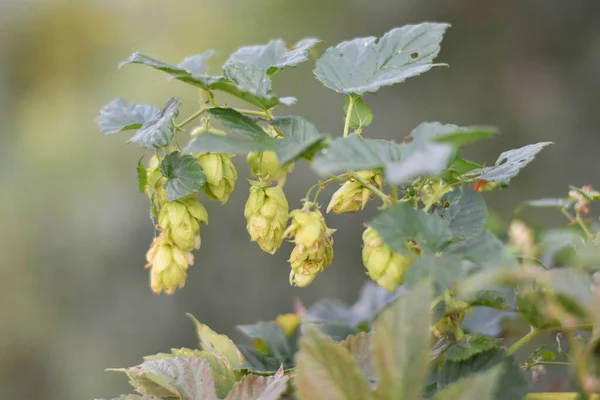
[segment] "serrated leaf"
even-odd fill
[[[261,321],[257,323],[249,325],[238,325],[237,329],[249,338],[256,339],[262,339],[265,343],[271,354],[276,357],[280,364],[285,364],[292,360],[296,351],[295,344],[286,336],[281,327],[274,322],[270,321],[269,322]]]
[[[238,348],[247,362],[235,368],[243,373],[252,373],[252,374],[268,376],[276,373],[282,365],[282,363],[280,359],[270,354],[266,354],[253,348],[251,346],[240,344]],[[286,361],[287,365],[283,365],[287,372],[293,368],[293,361]]]
[[[198,356],[207,361],[208,361],[214,381],[216,394],[220,398],[225,398],[229,392],[233,387],[237,380],[231,365],[229,363],[224,357],[204,351]]]
[[[376,92],[380,87],[402,82],[408,78],[429,71],[432,67],[446,64],[432,64],[439,51],[439,46],[445,32],[449,25],[441,23],[424,23],[417,25],[409,25],[389,31],[377,42],[375,37],[360,38],[340,43],[336,46],[328,48],[322,56],[317,60],[314,72],[318,80],[322,82],[325,86],[340,93],[361,95],[366,92]]]
[[[297,358],[297,363],[295,379],[296,393],[299,400],[354,400],[363,400],[369,398],[369,387],[355,360],[345,348],[326,338],[319,335],[315,330],[310,330],[300,341],[300,348]]]
[[[459,148],[474,142],[492,137],[497,132],[496,128],[475,126],[469,127],[462,127],[452,124],[443,124],[439,122],[423,122],[413,129],[409,135],[402,140],[405,145],[403,153],[403,157],[407,157],[426,143],[431,142],[444,143]]]
[[[222,357],[227,360],[230,366],[234,368],[240,365],[245,361],[239,352],[235,344],[225,335],[218,334],[206,325],[201,323],[189,313],[187,317],[191,318],[194,323],[199,341],[200,347],[205,351],[216,355]]]
[[[463,338],[452,343],[445,352],[446,360],[449,361],[464,361],[480,353],[501,347],[497,339],[478,334],[466,334]]]
[[[354,95],[350,95],[346,97],[343,109],[345,114],[346,114],[345,118],[349,118],[349,127],[356,129],[361,129],[371,124],[373,120],[373,114],[371,110],[367,104],[363,101],[361,97]],[[352,107],[350,115],[348,115],[348,110],[351,103],[352,103]]]
[[[138,186],[138,190],[142,193],[144,192],[147,184],[147,177],[148,179],[147,171],[143,163],[142,162],[142,158],[138,161],[137,170]]]
[[[448,386],[434,396],[432,400],[493,400],[497,398],[493,394],[498,390],[500,381],[504,370],[502,365],[498,365],[485,372],[474,374],[471,376],[453,383]]]
[[[131,103],[119,98],[109,103],[100,110],[98,121],[101,133],[106,134],[112,134],[128,130],[140,129],[144,124],[159,118],[161,112],[158,108],[148,105],[144,105]]]
[[[167,191],[167,199],[169,202],[177,200],[201,190],[205,183],[205,177],[201,166],[193,156],[187,155],[182,155],[177,150],[167,155],[162,161],[160,166],[161,174],[166,178],[165,187]]]
[[[284,371],[280,370],[275,375],[266,377],[262,376],[248,375],[244,376],[233,388],[229,393],[225,400],[253,400],[257,399],[264,400],[277,400],[286,391],[289,377],[284,375]]]
[[[406,244],[407,240],[412,240],[426,253],[438,252],[451,240],[452,235],[448,226],[442,219],[437,216],[413,209],[409,204],[404,203],[391,205],[367,224],[378,232],[384,242],[392,248],[395,252],[411,257],[413,253],[407,249]]]
[[[228,130],[228,131],[236,134],[245,135],[257,139],[267,139],[269,138],[265,131],[252,119],[231,108],[211,108],[207,110],[207,112],[221,122]]]
[[[270,124],[285,135],[282,139],[273,141],[273,147],[278,156],[280,164],[284,165],[295,160],[325,139],[324,135],[318,131],[318,130],[313,124],[301,117],[295,116],[288,116],[284,117],[277,117]]]
[[[445,290],[453,286],[458,281],[467,274],[467,269],[463,267],[461,257],[454,255],[446,255],[440,256],[430,255],[426,255],[416,259],[411,265],[405,277],[405,284],[411,286],[427,278],[431,278],[435,285],[435,291],[436,295],[440,294]]]
[[[481,194],[471,190],[456,190],[445,195],[442,204],[448,202],[450,206],[444,209],[442,214],[443,218],[449,225],[450,229],[455,236],[462,239],[472,236],[482,231],[486,224],[488,213],[486,204]]]
[[[507,183],[520,172],[520,170],[530,163],[541,150],[545,147],[552,144],[552,142],[540,142],[540,143],[528,145],[520,148],[504,152],[500,155],[494,166],[476,170],[469,172],[469,174],[480,174],[479,179],[483,180]]]
[[[448,184],[457,183],[460,179],[460,177],[468,172],[482,167],[481,165],[461,158],[457,156],[447,169],[441,176]]]
[[[494,349],[489,351],[478,354],[464,361],[459,361],[455,362],[451,361],[444,363],[438,375],[438,387],[441,389],[460,379],[472,377],[474,373],[488,371],[494,367],[502,365],[503,370],[496,388],[493,393],[492,400],[511,400],[523,398],[527,393],[528,385],[519,367],[512,357],[506,355],[504,350],[500,349]]]
[[[429,333],[431,321],[431,313],[430,309],[433,296],[433,291],[429,284],[421,283],[408,291],[382,312],[374,324],[372,336],[372,345],[374,362],[381,381],[375,392],[375,398],[383,399],[396,397],[391,395],[402,393],[402,400],[416,400],[421,398],[421,393],[426,381],[429,359]]]
[[[167,102],[157,117],[145,123],[128,142],[138,143],[142,148],[157,149],[167,146],[173,137],[174,133],[174,118],[177,117],[180,103],[177,99],[171,97]]]
[[[467,300],[471,306],[479,306],[492,308],[500,310],[508,309],[508,301],[507,297],[503,292],[496,290],[480,290],[470,295]]]
[[[508,252],[503,243],[494,235],[488,231],[483,231],[459,242],[452,244],[443,251],[448,254],[456,254],[484,268],[507,267],[512,267],[517,265],[516,258]]]
[[[379,376],[374,366],[373,353],[371,349],[371,334],[365,332],[361,332],[350,336],[339,344],[346,349],[356,362],[364,377],[369,384],[371,389],[375,389],[379,381]]]
[[[455,149],[454,147],[447,144],[435,143],[425,143],[409,155],[404,157],[399,161],[387,164],[385,168],[385,178],[388,183],[394,185],[400,185],[422,176],[429,176],[436,177],[447,168]]]
[[[351,135],[346,138],[340,138],[336,139],[325,149],[318,155],[314,159],[311,165],[316,172],[322,176],[334,175],[351,170],[365,170],[383,168],[387,163],[400,160],[402,148],[399,144],[389,141],[383,140],[363,139],[355,135]]]

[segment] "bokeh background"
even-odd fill
[[[135,165],[142,152],[134,145],[125,145],[127,134],[102,137],[94,120],[100,107],[117,97],[159,106],[173,94],[184,101],[183,116],[195,110],[198,92],[182,83],[166,80],[165,74],[135,65],[117,71],[116,65],[135,50],[172,63],[212,48],[220,52],[210,63],[214,74],[235,48],[279,38],[292,42],[307,36],[317,36],[330,45],[359,36],[379,36],[397,26],[425,21],[451,22],[439,59],[452,67],[438,69],[365,98],[377,115],[366,136],[400,139],[421,121],[497,125],[503,134],[490,142],[473,146],[465,153],[474,160],[493,162],[501,151],[540,141],[555,141],[507,189],[486,197],[505,223],[520,200],[566,193],[567,185],[597,184],[600,113],[600,3],[596,0],[316,0],[97,0],[50,1],[0,0],[0,385],[0,398],[63,400],[106,398],[130,391],[123,375],[103,372],[105,368],[136,365],[144,355],[197,344],[193,327],[184,314],[189,312],[218,331],[240,338],[233,326],[267,319],[291,310],[294,296],[309,304],[325,296],[353,302],[365,277],[360,260],[361,224],[375,213],[374,207],[359,215],[328,217],[329,224],[337,229],[335,263],[306,289],[293,289],[287,285],[289,244],[274,256],[263,253],[248,239],[242,210],[247,194],[247,168],[242,157],[235,158],[241,174],[237,189],[227,206],[207,202],[211,222],[202,232],[203,243],[184,289],[169,297],[151,294],[143,258],[153,234],[146,197],[137,192]],[[276,75],[275,92],[298,97],[298,105],[278,112],[303,115],[325,132],[338,136],[343,128],[342,96],[323,88],[312,76],[314,60]],[[285,188],[294,208],[316,176],[301,163]],[[535,226],[563,223],[559,216],[528,214],[528,220]]]

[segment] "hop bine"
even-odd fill
[[[372,198],[373,194],[359,182],[352,178],[351,178],[342,185],[333,195],[327,208],[327,212],[333,211],[336,214],[351,212],[355,212],[364,209],[368,200]],[[382,189],[383,185],[381,174],[368,170],[366,171],[359,171],[357,174],[362,178],[368,181],[379,189]]]
[[[269,187],[262,187],[255,183],[250,189],[250,194],[245,206],[244,214],[247,221],[247,230],[250,235],[252,241],[257,242],[262,250],[273,255],[281,245],[283,241],[283,235],[288,218],[289,208],[287,200],[281,186]]]
[[[290,215],[292,222],[285,232],[284,237],[291,238],[295,245],[289,259],[291,266],[290,279],[290,283],[300,287],[306,286],[312,282],[318,274],[330,265],[333,259],[333,240],[332,235],[336,229],[331,229],[326,226],[322,213],[317,209],[310,211],[311,204],[308,202],[302,210],[294,210]]]
[[[216,154],[210,153],[201,155],[197,157],[198,163],[202,166],[204,174],[206,178],[206,184],[204,187],[204,192],[209,199],[217,200],[224,204],[228,201],[229,197],[234,189],[238,174],[236,169],[231,159],[233,155],[223,154]]]

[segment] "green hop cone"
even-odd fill
[[[160,168],[161,160],[156,155],[151,158],[147,170],[146,168],[147,179],[145,188],[145,192],[155,208],[157,209],[167,202],[167,193],[164,187],[166,179],[161,173]]]
[[[362,252],[363,263],[366,268],[371,279],[377,282],[378,285],[389,291],[393,291],[403,282],[405,274],[412,263],[413,259],[397,253],[393,252],[391,248],[385,244],[378,233],[373,228],[367,228],[362,235],[364,245]]]
[[[281,186],[269,187],[251,186],[249,197],[246,203],[244,213],[247,223],[247,230],[250,235],[252,241],[257,242],[262,250],[273,255],[281,245],[283,241],[283,235],[288,218],[289,208],[287,200]]]
[[[439,204],[444,196],[445,195],[453,190],[452,186],[446,184],[441,180],[434,180],[436,181],[431,181],[425,184],[421,190],[421,200],[427,208]]]
[[[166,203],[161,209],[158,216],[159,228],[165,235],[165,240],[171,240],[173,245],[185,252],[200,248],[200,223],[208,223],[208,215],[206,210],[199,200],[192,195],[180,200]]]
[[[293,162],[287,166],[283,167],[280,166],[279,159],[275,152],[271,151],[261,151],[259,152],[249,153],[247,159],[252,175],[263,180],[269,184],[271,184],[275,181],[277,181],[279,185],[284,185],[288,174],[293,170]]]
[[[217,200],[224,204],[228,201],[230,195],[234,189],[238,174],[233,162],[231,161],[232,155],[222,154],[214,154],[210,153],[201,155],[197,157],[198,163],[202,166],[204,174],[206,178],[206,184],[204,187],[204,191],[207,196],[213,200]]]
[[[329,229],[326,225],[322,213],[318,210],[311,211],[307,209],[301,210],[294,210],[290,215],[292,222],[285,232],[284,237],[291,238],[295,245],[290,256],[289,261],[291,266],[290,279],[290,283],[299,287],[303,287],[311,283],[316,277],[321,272],[331,264],[333,259],[333,239],[331,235],[335,232],[335,229]]]
[[[370,198],[372,198],[372,194],[370,190],[366,188],[359,182],[351,178],[342,185],[333,195],[327,208],[327,212],[333,211],[336,214],[351,212],[355,212],[363,209]],[[361,171],[356,174],[373,184],[376,187],[380,189],[383,187],[383,182],[381,174],[369,170],[365,171]]]
[[[193,255],[189,252],[183,251],[171,242],[163,232],[162,234],[154,239],[150,248],[146,256],[148,263],[145,268],[151,268],[150,275],[150,286],[154,293],[159,294],[164,291],[167,294],[173,294],[178,288],[182,288],[185,284],[186,280],[188,267],[193,264]]]

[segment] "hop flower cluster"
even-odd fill
[[[270,184],[276,181],[280,185],[284,185],[287,178],[287,174],[293,170],[293,164],[283,167],[280,164],[279,159],[276,153],[272,151],[261,151],[259,152],[249,153],[247,159],[252,175],[263,180],[265,183]]]
[[[333,195],[327,208],[327,212],[333,211],[336,214],[351,212],[355,212],[364,209],[369,199],[372,199],[372,192],[362,184],[356,180],[351,178],[342,185]],[[380,190],[383,186],[383,181],[381,174],[369,170],[356,172],[360,177],[372,184]]]
[[[262,187],[259,185],[253,185],[250,190],[250,194],[245,206],[244,214],[247,221],[247,230],[250,234],[251,240],[257,242],[262,250],[273,255],[283,242],[283,235],[288,218],[289,208],[287,200],[281,186],[269,187]]]
[[[386,290],[394,291],[398,285],[402,284],[406,273],[413,261],[413,259],[397,253],[392,250],[389,246],[385,244],[379,234],[373,228],[367,228],[362,235],[363,243],[362,259],[370,277]]]
[[[188,267],[193,264],[193,256],[191,252],[194,249],[199,249],[201,244],[200,233],[200,223],[208,223],[208,215],[206,210],[197,198],[190,196],[181,200],[167,203],[160,209],[158,220],[158,229],[162,232],[153,241],[146,256],[148,263],[145,268],[150,268],[150,285],[153,291],[158,294],[163,291],[168,294],[172,294],[177,288],[182,288],[185,284]]]
[[[295,244],[289,259],[291,266],[290,283],[298,286],[303,287],[309,284],[315,279],[317,275],[331,264],[333,259],[333,241],[332,234],[336,231],[327,227],[322,213],[317,209],[310,211],[308,203],[305,208],[301,210],[295,210],[290,213],[292,221],[290,225],[284,233],[284,238],[293,238],[292,240]]]
[[[238,174],[236,169],[231,159],[233,155],[223,154],[216,154],[211,153],[201,155],[197,157],[198,163],[202,166],[206,181],[204,188],[204,192],[208,198],[220,201],[222,205],[227,202],[234,189]]]

